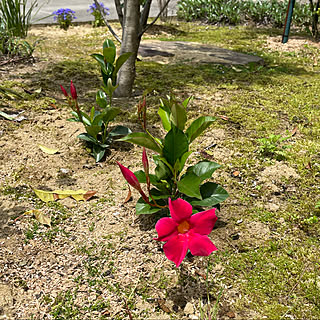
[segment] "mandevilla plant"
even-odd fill
[[[113,83],[112,79],[116,81],[117,73],[130,54],[121,55],[116,61],[116,48],[111,40],[106,40],[103,45],[104,51],[103,49],[104,55],[95,54],[98,58],[100,65],[104,64],[101,68],[103,76],[103,83],[102,90],[98,90],[96,97],[96,104],[103,110],[98,112],[93,105],[89,114],[81,111],[78,104],[76,88],[71,80],[70,91],[71,95],[70,96],[62,85],[61,88],[63,94],[67,97],[68,103],[73,110],[72,113],[73,118],[67,120],[84,123],[83,124],[87,133],[82,133],[77,137],[87,142],[90,146],[92,150],[92,154],[97,162],[101,160],[105,154],[106,149],[112,144],[113,138],[126,135],[132,132],[129,128],[119,125],[110,131],[108,127],[110,122],[113,121],[120,112],[119,108],[112,107],[112,97],[117,85]]]
[[[190,126],[185,130],[187,119],[186,108],[191,98],[189,98],[180,103],[173,97],[168,97],[167,99],[161,100],[161,104],[158,113],[161,119],[163,127],[167,133],[163,139],[154,137],[146,128],[146,102],[145,98],[138,106],[138,113],[144,132],[139,132],[131,133],[118,140],[128,142],[139,145],[144,147],[143,152],[142,161],[144,169],[134,173],[119,163],[120,168],[125,178],[131,186],[138,190],[141,196],[136,205],[136,214],[151,214],[168,207],[168,198],[173,200],[180,198],[187,201],[192,205],[194,212],[198,212],[203,207],[219,207],[219,203],[223,201],[228,197],[228,193],[218,184],[211,182],[202,183],[211,177],[214,172],[220,165],[211,161],[201,161],[185,170],[185,163],[192,152],[189,149],[190,144],[206,129],[216,120],[213,116],[202,116],[192,122]],[[154,174],[149,173],[149,164],[145,149],[148,148],[158,153],[152,157],[156,165]],[[140,183],[147,183],[148,197],[142,189]]]

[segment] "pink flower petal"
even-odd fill
[[[178,234],[177,227],[178,224],[171,218],[165,217],[166,218],[161,218],[157,223],[155,227],[158,233],[158,238],[153,239],[155,240],[162,241],[167,241],[174,236],[175,236]]]
[[[172,261],[176,264],[176,267],[179,267],[187,252],[188,248],[188,241],[186,235],[182,234],[178,234],[178,235],[170,239],[163,247],[164,252],[167,258]]]
[[[208,235],[212,230],[217,220],[217,216],[215,214],[216,208],[201,212],[200,212],[191,216],[190,221],[192,231],[201,235]]]
[[[199,256],[207,256],[209,255],[214,251],[218,249],[215,246],[211,241],[206,235],[200,235],[191,231],[191,232],[188,233],[189,237],[188,245],[192,255]]]
[[[184,220],[188,219],[191,216],[192,212],[192,206],[186,201],[180,198],[177,198],[179,199],[172,201],[169,197],[169,208],[172,219],[176,222],[179,223]]]

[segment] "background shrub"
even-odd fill
[[[210,0],[181,0],[178,4],[178,17],[187,21],[200,20],[207,23],[230,24],[234,25],[242,23],[253,22],[257,24],[271,25],[274,27],[283,27],[285,20],[287,9],[287,1],[273,0]],[[296,3],[295,6],[293,18],[293,24],[299,27],[305,28],[310,26],[311,24],[312,15],[308,4]]]

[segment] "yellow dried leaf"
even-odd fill
[[[23,214],[29,214],[33,215],[36,219],[38,221],[42,224],[46,225],[51,226],[51,218],[49,217],[44,213],[42,211],[33,209],[26,212]]]
[[[52,155],[58,153],[59,151],[60,150],[56,149],[49,148],[45,146],[38,144],[40,145],[38,145],[41,150],[46,153]]]
[[[97,191],[87,191],[80,189],[75,191],[73,190],[62,190],[46,191],[34,189],[34,190],[36,194],[41,200],[45,202],[54,201],[59,199],[63,199],[68,197],[72,197],[73,198],[77,201],[82,201],[80,200],[86,201],[90,199],[96,192]]]

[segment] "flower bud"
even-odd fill
[[[64,96],[68,98],[69,96],[65,88],[61,85],[60,86],[62,91],[64,95]]]
[[[76,89],[72,81],[72,79],[70,85],[70,90],[72,98],[75,100],[77,100],[77,94]]]

